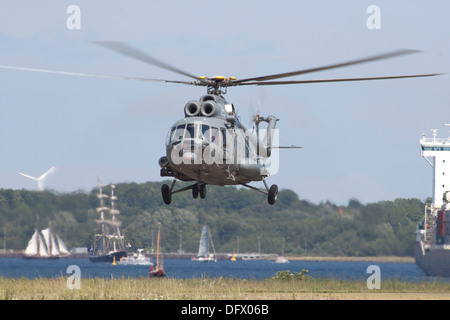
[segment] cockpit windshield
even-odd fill
[[[177,141],[188,139],[194,139],[198,138],[203,140],[207,142],[212,142],[218,145],[222,142],[225,144],[225,135],[226,137],[225,129],[221,130],[215,127],[211,127],[210,125],[201,123],[190,123],[186,124],[182,124],[173,127],[169,130],[167,142],[169,143]]]
[[[184,132],[185,126],[185,124],[180,124],[182,125],[178,125],[174,131],[175,126],[172,130],[173,130],[173,134],[170,141],[178,141],[183,139]]]

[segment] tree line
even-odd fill
[[[120,210],[121,231],[132,252],[141,247],[148,250],[156,246],[157,229],[161,226],[161,251],[166,252],[176,252],[180,249],[186,252],[197,252],[202,225],[209,224],[216,252],[228,253],[235,252],[258,252],[295,255],[338,256],[372,256],[387,255],[412,256],[416,226],[423,218],[424,202],[414,198],[363,204],[356,199],[349,199],[347,206],[338,206],[328,201],[317,204],[299,198],[296,193],[288,189],[280,190],[276,206],[268,206],[266,196],[255,191],[241,188],[208,186],[208,193],[205,199],[193,199],[189,192],[176,194],[170,206],[164,204],[161,197],[161,182],[116,184],[115,193],[117,197],[116,207]],[[37,191],[0,189],[0,241],[7,249],[24,250],[36,227],[45,228],[49,225],[64,239],[67,247],[92,247],[98,214],[95,208],[100,205],[97,195],[99,189],[95,188],[89,192],[81,191],[62,193],[50,191]],[[107,186],[102,189],[108,195],[111,188]]]

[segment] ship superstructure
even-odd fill
[[[433,170],[432,202],[425,205],[424,216],[422,222],[418,225],[415,252],[416,263],[422,268],[427,275],[434,276],[450,276],[450,137],[446,138],[437,138],[437,129],[432,129],[433,135],[431,138],[426,138],[424,134],[420,140],[421,148],[421,154],[431,166]],[[445,127],[450,127],[447,123]]]

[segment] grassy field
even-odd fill
[[[5,278],[0,278],[0,299],[11,300],[306,300],[341,300],[382,300],[386,299],[393,300],[398,299],[405,300],[418,299],[422,300],[435,299],[450,299],[450,284],[442,282],[430,282],[414,283],[398,281],[382,281],[380,289],[368,289],[365,281],[347,281],[328,279],[313,279],[307,277],[303,279],[281,279],[249,280],[224,278],[178,279],[169,278],[163,279],[133,278],[103,279],[98,278],[90,279],[81,279],[79,289],[68,289],[68,277],[44,278],[31,280],[24,278],[17,279]]]

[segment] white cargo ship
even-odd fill
[[[433,186],[432,203],[427,203],[424,212],[424,218],[417,228],[415,250],[414,254],[417,265],[429,276],[433,276],[450,277],[450,137],[446,138],[437,138],[437,129],[433,129],[433,138],[426,138],[424,134],[420,141],[422,151],[422,155],[433,168]],[[450,127],[447,123],[445,127]]]

